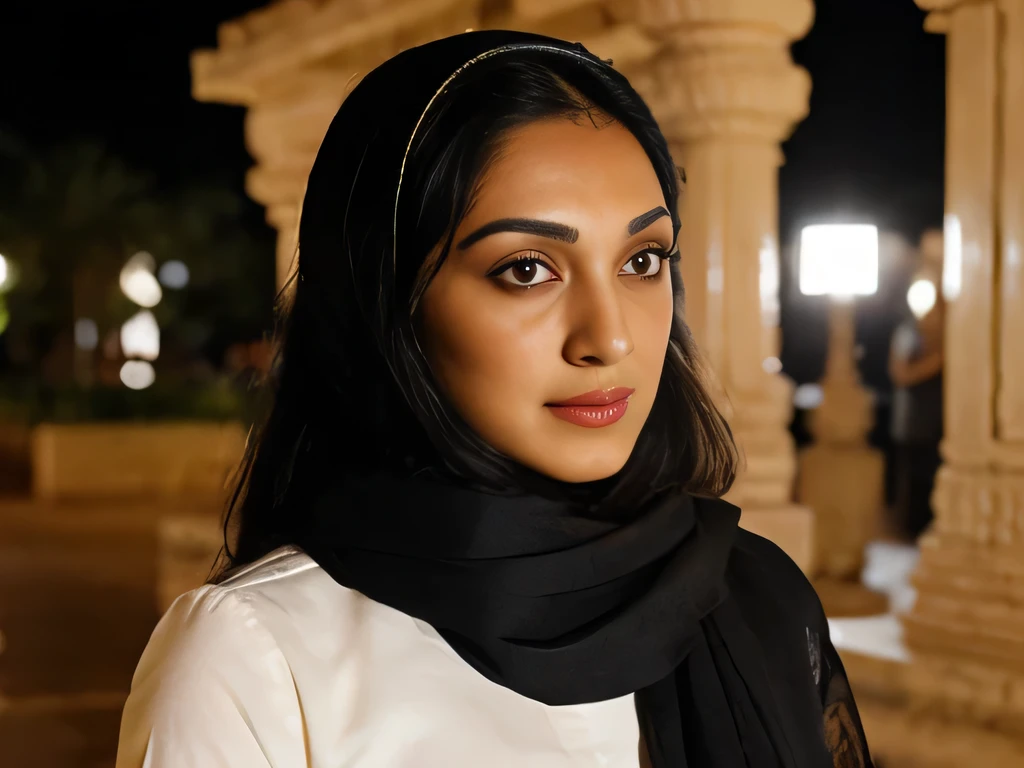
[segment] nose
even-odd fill
[[[568,331],[563,348],[563,358],[572,365],[579,367],[613,366],[632,353],[634,346],[622,304],[614,286],[600,287],[592,285],[580,285],[570,300]]]

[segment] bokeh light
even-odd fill
[[[155,371],[150,362],[138,360],[129,360],[124,363],[120,370],[120,378],[123,384],[127,387],[134,390],[141,390],[145,389],[153,384],[155,380]]]
[[[912,313],[919,319],[928,314],[933,308],[937,300],[937,287],[932,281],[925,278],[921,278],[913,282],[907,293],[907,301]]]
[[[121,329],[120,338],[123,354],[129,358],[140,358],[144,360],[154,360],[159,356],[160,348],[160,331],[156,320],[152,313],[147,310],[142,310],[125,322]]]
[[[879,238],[877,226],[863,224],[810,225],[802,230],[800,245],[799,287],[802,294],[810,296],[827,295],[838,297],[848,297],[875,294],[878,288]]]
[[[80,349],[89,351],[95,350],[99,342],[99,334],[97,325],[94,320],[87,318],[81,318],[76,321],[74,329],[74,338],[76,347]]]
[[[190,276],[188,268],[184,263],[179,260],[171,260],[161,265],[158,274],[159,282],[168,288],[177,290],[185,288],[188,284]]]
[[[119,278],[119,282],[122,292],[132,301],[143,308],[151,308],[157,305],[162,298],[162,290],[158,281],[153,272],[155,265],[153,257],[145,252],[139,252],[129,260],[122,269]]]

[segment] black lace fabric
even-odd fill
[[[831,754],[834,768],[879,768],[872,762],[863,728],[844,667],[834,646],[827,639],[810,652],[822,699],[824,732],[826,743]]]

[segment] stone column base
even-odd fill
[[[918,691],[923,662],[916,655],[910,663],[845,651],[840,651],[856,700],[873,758],[880,768],[1017,768],[1024,765],[1024,738],[988,727],[970,719],[937,709],[923,707]],[[954,679],[945,677],[950,686],[956,684]]]
[[[953,720],[967,719],[986,727],[997,728],[1024,739],[1024,622],[1019,595],[1024,594],[1024,548],[1019,544],[996,545],[933,532],[921,539],[921,560],[913,578],[919,594],[913,611],[902,618],[906,641],[914,657],[908,684],[916,708]]]
[[[855,679],[853,685],[869,746],[877,765],[886,768],[1020,768],[1024,763],[1024,743],[1004,734],[977,726],[969,722],[933,717],[916,712],[896,702],[880,700],[858,695]]]

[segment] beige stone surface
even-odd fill
[[[938,719],[913,713],[899,703],[894,705],[868,700],[861,704],[861,716],[869,741],[870,748],[879,768],[1018,768],[1024,764],[1024,748],[1020,742],[994,731],[979,728],[968,722]]]
[[[220,515],[202,514],[179,514],[161,517],[157,525],[157,551],[158,561],[157,584],[157,607],[161,613],[165,612],[177,597],[205,583],[211,577],[211,568],[222,548],[224,542],[223,529]]]
[[[857,369],[853,302],[832,300],[828,352],[825,375],[822,381],[823,403],[811,413],[810,428],[816,442],[802,451],[800,457],[797,499],[815,511],[815,573],[856,583],[863,565],[865,548],[871,537],[879,532],[884,500],[885,459],[880,451],[869,446],[867,437],[875,419],[872,399],[861,383]]]
[[[947,34],[947,133],[944,291],[947,301],[945,344],[945,438],[942,448],[944,461],[933,495],[936,522],[921,543],[922,555],[914,580],[919,596],[912,612],[904,618],[905,639],[913,657],[905,677],[908,705],[922,738],[922,749],[944,745],[948,760],[961,759],[994,739],[1011,744],[997,757],[976,757],[975,765],[1024,765],[1024,728],[1024,443],[1024,407],[1016,382],[1024,371],[1020,340],[1024,325],[1021,303],[1024,273],[1020,258],[1024,244],[1024,110],[1021,106],[1024,72],[1006,67],[1024,58],[1024,2],[1018,0],[918,0],[920,7],[941,12],[929,25]],[[999,736],[970,738],[945,734],[940,724],[953,722]]]
[[[33,496],[49,500],[82,498],[155,497],[221,493],[243,454],[246,433],[238,423],[89,423],[40,425],[33,432],[31,442]]]
[[[215,520],[221,508],[220,499],[190,499],[52,504],[22,499],[0,500],[0,674],[0,765],[4,768],[109,768],[113,763],[120,713],[136,663],[157,620],[158,522],[166,515],[206,516]]]
[[[952,711],[941,711],[925,706],[913,697],[916,687],[914,677],[920,669],[916,664],[843,651],[842,659],[855,694],[872,755],[880,768],[1016,768],[1024,764],[1024,742],[994,727],[987,726],[974,719]]]

